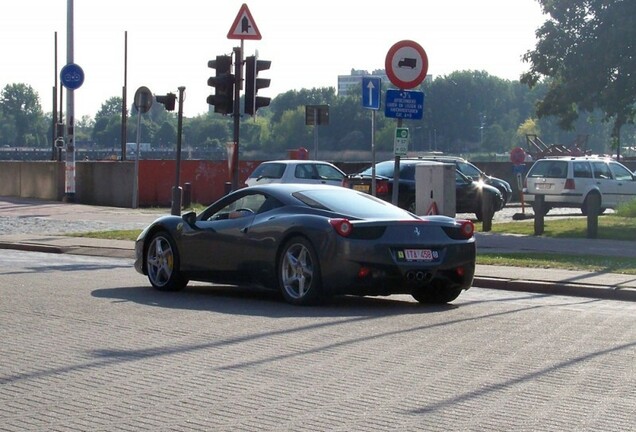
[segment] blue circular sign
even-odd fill
[[[79,65],[72,63],[66,65],[61,69],[60,76],[61,81],[62,85],[68,89],[77,89],[83,84],[84,80],[84,73],[82,69]]]

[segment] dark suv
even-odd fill
[[[482,209],[483,199],[492,200],[492,207],[495,212],[501,210],[504,205],[503,198],[498,189],[487,184],[474,181],[456,169],[455,183],[456,189],[456,213],[475,213],[477,220],[482,220]],[[417,165],[423,161],[419,159],[405,159],[400,160],[399,190],[398,195],[398,206],[415,213],[416,187],[415,174]],[[376,196],[386,201],[392,201],[393,180],[395,164],[394,160],[387,160],[376,164]],[[345,176],[343,186],[371,194],[372,166],[358,173]]]

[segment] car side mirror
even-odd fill
[[[182,218],[188,225],[193,226],[195,225],[196,221],[196,212],[192,211],[191,211],[182,215]]]

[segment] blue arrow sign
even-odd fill
[[[378,110],[380,106],[380,101],[381,79],[378,77],[362,77],[362,104],[364,108],[369,109]]]
[[[389,118],[397,118],[418,120],[423,118],[424,96],[423,92],[416,91],[396,90],[392,89],[386,91],[385,116]]]

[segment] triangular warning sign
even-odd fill
[[[429,207],[426,213],[427,217],[429,215],[438,215],[439,213],[437,206],[435,201],[433,201]]]
[[[260,32],[246,4],[243,4],[237,15],[235,20],[230,29],[227,36],[228,39],[247,39],[258,40],[262,39]]]

